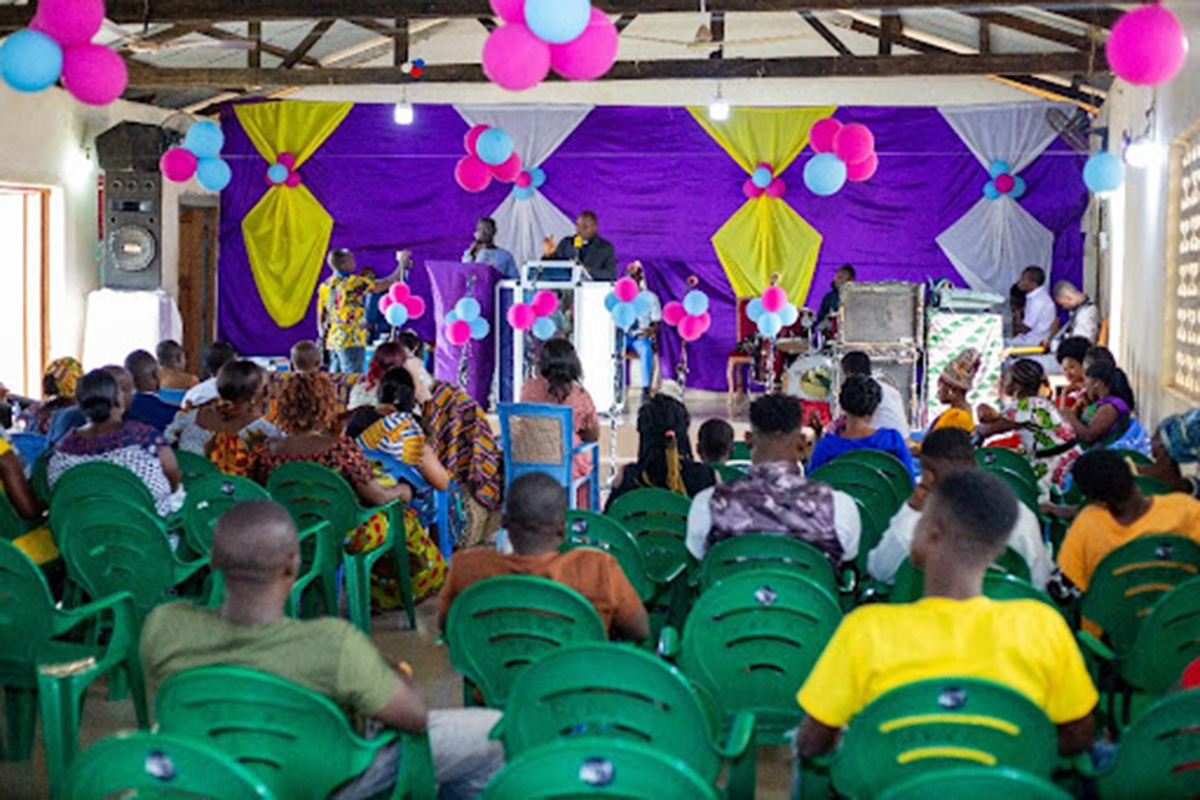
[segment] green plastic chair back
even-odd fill
[[[51,494],[48,479],[48,463],[53,451],[47,448],[34,462],[30,476],[30,483],[35,495],[44,505],[49,505]]]
[[[715,464],[711,465],[719,477],[722,483],[731,483],[740,479],[745,476],[746,472],[745,468],[739,465],[725,464]]]
[[[993,447],[985,447],[976,451],[976,460],[980,467],[986,470],[1003,473],[1011,473],[1013,477],[1018,478],[1036,489],[1039,483],[1031,461],[1024,454],[1007,448]]]
[[[682,760],[642,743],[614,737],[572,737],[538,747],[517,757],[489,783],[482,796],[486,800],[540,800],[552,798],[620,798],[624,800],[715,800],[717,793],[711,783],[705,781]]]
[[[735,440],[729,461],[744,462],[750,461],[752,456],[749,444],[744,440]]]
[[[907,494],[901,493],[888,477],[869,466],[839,459],[824,465],[809,476],[809,480],[825,483],[832,487],[863,501],[881,516],[890,519],[911,494],[911,484]]]
[[[1200,657],[1200,578],[1194,578],[1183,583],[1160,598],[1142,622],[1133,648],[1120,665],[1122,676],[1135,687],[1155,695],[1166,693],[1179,681],[1186,667],[1194,660]]]
[[[902,462],[892,454],[878,450],[870,449],[861,449],[848,452],[838,457],[836,461],[844,463],[854,463],[866,466],[887,477],[892,484],[893,491],[905,501],[911,496],[914,488],[912,476]]]
[[[1135,475],[1135,482],[1141,491],[1143,495],[1148,497],[1174,494],[1176,490],[1166,483],[1156,478],[1143,475]]]
[[[105,462],[96,461],[78,465],[64,472],[53,487],[50,506],[50,523],[53,530],[55,524],[56,508],[70,509],[73,504],[87,499],[102,498],[144,508],[155,514],[156,505],[150,490],[137,474],[123,467]]]
[[[826,589],[835,598],[838,593],[837,578],[829,561],[820,550],[808,543],[794,538],[766,533],[735,536],[721,541],[709,551],[701,562],[697,582],[701,593],[728,576],[742,571],[768,569],[791,572],[804,576]]]
[[[922,774],[887,789],[877,797],[881,800],[926,800],[937,797],[969,797],[974,800],[1070,800],[1071,795],[1051,782],[1020,770],[1004,767],[959,767],[945,770],[937,770]]]
[[[201,479],[221,474],[219,468],[210,460],[204,456],[189,451],[175,450],[175,456],[182,473],[184,486],[190,491],[193,484]]]
[[[1029,583],[1030,573],[1027,563],[1014,549],[1008,547],[1004,554],[992,566],[985,577],[984,594],[995,599],[1038,599],[1050,602],[1049,598]],[[924,596],[924,575],[906,558],[898,569],[888,599],[893,603],[912,603]],[[1003,580],[1008,576],[1019,582],[1010,586]],[[1025,591],[1026,586],[1032,593]]]
[[[448,644],[451,664],[480,690],[488,707],[505,708],[513,681],[520,672],[543,655],[571,642],[606,641],[607,635],[599,614],[587,599],[569,587],[546,579],[524,576],[503,576],[476,582],[455,598],[449,610],[444,637]]]
[[[156,696],[155,709],[160,732],[206,743],[257,776],[280,798],[327,798],[336,787],[366,770],[378,752],[398,740],[399,734],[389,731],[368,741],[354,732],[346,716],[330,698],[276,676],[244,668],[218,666],[179,672],[164,681]],[[405,749],[400,757],[401,769],[410,776],[399,781],[403,787],[415,775],[422,775],[420,796],[433,797],[436,793],[431,759]]]
[[[762,569],[731,574],[698,597],[684,627],[679,665],[684,673],[715,699],[726,720],[743,711],[755,714],[756,739],[761,743],[783,743],[785,732],[797,726],[802,713],[794,698],[843,616],[834,595],[804,576],[772,569]]]
[[[1106,800],[1142,800],[1146,798],[1194,798],[1200,795],[1200,744],[1195,728],[1200,717],[1200,689],[1166,695],[1137,717],[1122,734],[1116,763],[1110,771],[1099,777],[1100,796]]]
[[[96,800],[109,797],[166,799],[183,797],[210,800],[272,800],[276,796],[252,773],[204,743],[182,737],[139,732],[120,734],[103,740],[86,749],[72,769],[61,800]]]
[[[40,525],[40,520],[26,520],[21,517],[6,494],[0,489],[0,540],[11,541],[27,533]]]
[[[1126,449],[1113,449],[1111,451],[1137,466],[1149,466],[1153,464],[1152,459],[1146,455],[1138,451]]]
[[[637,539],[616,520],[593,512],[578,510],[572,510],[567,512],[567,530],[561,550],[565,552],[581,547],[589,547],[606,551],[616,559],[640,599],[646,602],[655,592],[654,582],[648,577],[642,551],[639,547]]]
[[[1049,778],[1058,761],[1057,731],[1044,712],[1024,695],[992,681],[964,678],[945,678],[917,682],[892,690],[874,700],[850,722],[832,768],[832,780],[839,793],[851,797],[870,797],[917,774],[959,766],[1014,767],[1041,778]]]
[[[1180,584],[1200,575],[1200,543],[1175,535],[1152,535],[1137,538],[1108,554],[1096,568],[1082,601],[1081,612],[1084,617],[1102,628],[1119,656],[1128,653],[1134,644],[1140,625],[1159,598]]]
[[[247,478],[223,475],[218,472],[212,475],[195,480],[188,488],[182,515],[185,537],[189,546],[198,553],[207,555],[211,552],[213,531],[220,516],[238,503],[249,501],[270,500],[271,496],[264,488]]]
[[[647,516],[659,516],[676,517],[686,521],[690,510],[691,502],[686,496],[663,489],[653,488],[633,490],[620,496],[610,506],[605,513],[630,527],[629,523],[636,517]]]

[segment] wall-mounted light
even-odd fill
[[[1136,135],[1130,131],[1126,131],[1124,135],[1124,148],[1123,157],[1126,164],[1131,167],[1138,169],[1147,169],[1157,167],[1163,158],[1163,149],[1155,139],[1155,126],[1157,102],[1157,90],[1155,90],[1150,105],[1145,114],[1145,126],[1143,132]]]
[[[723,97],[720,84],[718,84],[716,95],[709,105],[709,115],[711,120],[719,122],[727,121],[730,117],[731,113],[731,106]]]

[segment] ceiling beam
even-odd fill
[[[204,36],[222,41],[254,42],[252,38],[244,37],[213,26],[199,28],[196,32]],[[260,41],[255,43],[258,50],[285,60],[291,53],[288,49]],[[309,66],[319,66],[319,62],[310,56],[304,56],[299,63]]]
[[[800,14],[812,29],[841,56],[853,57],[853,53],[847,45],[840,39],[811,11],[801,11]]]
[[[1094,44],[1089,36],[1074,34],[1068,31],[1007,12],[967,12],[971,16],[979,20],[981,25],[994,25],[1081,50],[1090,49]]]
[[[321,20],[316,23],[304,38],[287,56],[280,65],[280,69],[289,69],[293,67],[310,52],[334,24],[335,20]]]

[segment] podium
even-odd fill
[[[586,281],[584,269],[572,262],[534,262],[521,269],[522,279],[501,281],[496,287],[496,358],[497,362],[495,396],[501,403],[518,402],[525,379],[535,375],[542,344],[530,331],[517,331],[506,322],[509,309],[518,302],[531,302],[539,290],[555,291],[560,299],[559,311],[555,318],[561,336],[573,341],[583,367],[583,384],[591,396],[598,411],[603,414],[611,409],[616,398],[616,368],[613,358],[617,332],[604,300],[612,290],[611,283]]]

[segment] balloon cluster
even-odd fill
[[[750,301],[746,309],[747,316],[756,324],[760,335],[769,339],[775,339],[783,329],[795,324],[799,317],[799,309],[788,300],[786,292],[780,287],[772,286],[765,290],[761,298],[755,298]]]
[[[204,188],[214,192],[220,192],[228,186],[232,178],[232,172],[228,163],[219,156],[226,140],[220,126],[211,121],[201,121],[192,125],[186,133],[183,145],[169,148],[160,159],[160,170],[166,179],[173,182],[185,182],[195,176]]]
[[[624,331],[629,331],[641,316],[648,314],[653,308],[655,297],[652,292],[640,290],[636,281],[629,277],[623,277],[615,283],[614,290],[606,296],[605,305],[610,313],[617,328]]]
[[[1167,82],[1176,76],[1184,65],[1189,47],[1188,40],[1183,27],[1173,13],[1163,5],[1151,4],[1135,8],[1124,15],[1113,28],[1106,45],[1108,63],[1117,76],[1132,84],[1154,86]]]
[[[455,178],[461,188],[472,193],[483,192],[491,183],[493,178],[505,183],[513,183],[522,173],[522,162],[511,136],[501,129],[483,125],[477,125],[469,130],[463,142],[467,153],[455,166]]]
[[[670,301],[663,309],[663,320],[666,324],[677,328],[681,338],[690,343],[699,339],[711,328],[712,320],[709,311],[710,302],[708,296],[698,289],[692,289],[685,296],[682,302]]]
[[[125,63],[118,54],[105,46],[91,41],[101,27],[106,13],[103,0],[39,0],[37,10],[28,28],[19,30],[8,37],[0,50],[0,75],[13,90],[28,93],[41,92],[61,80],[64,88],[82,103],[99,106],[106,105],[121,97],[127,86],[128,75]]]
[[[804,171],[804,181],[809,190],[820,196],[831,196],[841,190],[847,181],[864,182],[870,179],[878,169],[879,162],[873,134],[867,126],[857,123],[844,124],[831,117],[818,121],[810,130],[810,143],[816,155],[806,165]]]
[[[547,77],[551,69],[567,80],[585,81],[598,79],[606,74],[615,62],[619,44],[617,28],[605,14],[592,7],[590,0],[490,0],[492,10],[506,23],[491,32],[483,48],[482,59],[484,72],[492,82],[509,91],[521,91],[534,87]]]
[[[395,328],[403,327],[409,321],[421,318],[425,314],[426,304],[423,299],[412,294],[407,284],[398,283],[392,285],[388,293],[380,298],[378,307],[388,323]]]
[[[414,59],[401,65],[401,72],[409,76],[414,79],[419,79],[423,77],[426,63],[423,59]]]
[[[515,187],[513,191],[514,197],[520,201],[527,201],[533,197],[536,190],[540,188],[546,183],[547,177],[545,171],[539,167],[532,167],[526,171],[522,171],[514,181]]]
[[[291,152],[283,152],[278,155],[275,162],[268,167],[265,177],[268,183],[273,186],[286,186],[290,188],[298,187],[302,182],[301,176],[296,169],[296,158]]]
[[[1091,156],[1086,163],[1083,174],[1085,183],[1090,191],[1097,194],[1103,194],[1115,191],[1123,184],[1125,177],[1125,166],[1122,160],[1108,151],[1101,151]]]
[[[783,197],[786,193],[786,182],[781,178],[775,176],[773,166],[765,162],[757,165],[750,177],[743,185],[743,191],[747,199],[755,199],[765,194],[770,197],[778,199]]]
[[[554,337],[557,332],[557,326],[553,318],[559,307],[559,298],[553,291],[541,290],[535,294],[531,303],[518,303],[509,308],[506,319],[514,329],[523,331],[531,329],[534,336],[540,340],[546,341]]]
[[[488,321],[480,316],[482,311],[480,303],[472,297],[468,296],[460,299],[452,310],[445,316],[446,334],[451,344],[455,346],[461,346],[471,339],[478,341],[485,339],[490,334],[490,325]]]
[[[1015,200],[1020,199],[1027,191],[1026,181],[1021,177],[1014,175],[1010,164],[1003,160],[995,160],[989,167],[990,180],[984,186],[983,193],[988,199],[995,201],[1004,196],[1009,196]]]

